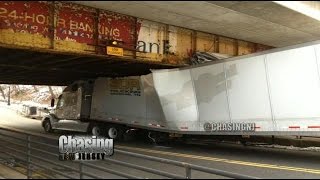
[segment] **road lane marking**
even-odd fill
[[[140,151],[140,152],[144,152],[156,154],[167,155],[173,156],[180,157],[195,159],[212,161],[233,164],[248,166],[264,168],[293,171],[309,173],[318,174],[320,174],[320,169],[311,169],[295,167],[286,166],[282,166],[270,164],[257,163],[251,162],[242,161],[226,159],[217,158],[202,156],[192,155],[188,154],[176,153],[161,151],[138,148],[123,146],[115,145],[116,148]]]

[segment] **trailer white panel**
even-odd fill
[[[167,122],[171,124],[171,128],[179,130],[188,130],[195,131],[199,130],[198,119],[198,112],[195,94],[194,92],[192,78],[191,80],[190,70],[174,71],[170,71],[164,70],[153,73],[154,82],[157,93],[160,98],[161,105]]]
[[[148,74],[150,75],[142,76],[141,75],[141,80],[143,84],[143,88],[146,102],[145,101],[146,107],[146,117],[148,124],[145,124],[149,126],[149,124],[158,125],[164,126],[166,128],[168,127],[167,122],[164,116],[160,102],[159,97],[156,92],[154,86],[153,77],[152,79],[152,74]]]
[[[116,121],[120,122],[131,123],[134,121],[139,121],[140,124],[146,124],[146,112],[145,97],[142,85],[139,77],[129,77],[127,78],[118,78],[114,79],[108,78],[99,78],[95,81],[92,102],[92,107],[91,118],[101,120]],[[136,91],[140,93],[140,96],[134,94],[133,91]],[[135,83],[138,82],[138,84]]]
[[[250,58],[228,62],[226,64],[227,75],[228,81],[228,93],[231,115],[232,123],[247,122],[256,122],[258,126],[265,130],[273,130],[273,124],[268,91],[266,72],[265,69],[264,56],[259,56]],[[266,122],[262,127],[261,122]]]
[[[111,78],[99,78],[95,83],[92,101],[91,118],[106,121],[119,120],[123,123],[130,125],[139,125],[143,128],[156,128],[163,131],[197,134],[212,134],[239,135],[244,134],[285,135],[289,134],[300,135],[320,135],[320,129],[320,57],[320,47],[319,42],[259,53],[245,56],[231,58],[226,61],[214,62],[180,69],[160,70],[153,70],[151,74],[144,76],[136,77],[116,78],[122,82],[115,83]],[[234,132],[208,132],[204,127],[204,123],[255,123],[256,131],[247,133],[242,131]]]
[[[204,66],[192,69],[191,70],[193,78],[199,112],[200,118],[200,122],[216,121],[219,122],[230,122],[226,92],[225,79],[225,74],[223,68],[223,64],[218,64],[214,66]]]
[[[299,118],[305,118],[320,117],[320,113],[319,109],[320,105],[320,84],[315,53],[313,46],[309,47],[306,47],[269,54],[267,56],[268,74],[270,78],[270,83],[273,111],[276,120]]]

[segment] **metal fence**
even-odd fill
[[[108,167],[95,164],[91,161],[57,161],[59,157],[58,152],[57,138],[41,134],[26,132],[6,127],[0,126],[0,140],[1,147],[0,151],[2,155],[20,161],[19,164],[25,168],[25,172],[20,171],[20,173],[25,174],[28,179],[33,178],[37,175],[43,178],[52,178],[57,175],[61,178],[77,178],[81,179],[90,177],[93,178],[107,178],[105,177],[101,177],[95,173],[89,172],[84,169],[87,167],[124,178],[143,178],[123,172],[108,168]],[[121,154],[136,158],[139,158],[169,165],[173,165],[184,168],[184,175],[175,174],[156,169],[135,164],[110,158],[107,158],[103,161],[110,163],[120,165],[120,166],[142,171],[169,178],[182,179],[191,179],[193,170],[225,177],[240,179],[257,179],[257,178],[221,170],[209,168],[192,164],[151,156],[130,152],[128,152],[114,148],[114,154]],[[66,174],[51,167],[54,166],[62,168],[66,171]],[[35,169],[35,167],[46,170],[52,174],[50,174],[41,172]],[[44,156],[35,155],[35,151],[39,153]],[[71,171],[76,173],[76,175],[69,175]],[[56,161],[53,160],[49,158],[55,158]],[[48,143],[53,141],[53,144]],[[50,165],[41,164],[46,163]],[[49,152],[53,150],[55,152]]]

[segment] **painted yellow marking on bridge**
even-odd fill
[[[163,151],[151,150],[147,149],[130,147],[117,145],[116,148],[131,150],[150,153],[165,155],[188,158],[195,159],[212,161],[233,164],[248,166],[264,168],[293,171],[309,173],[318,174],[320,174],[320,169],[311,169],[295,167],[286,166],[282,166],[270,164],[266,164],[250,162],[234,160],[217,158],[203,156],[191,155],[189,154],[175,153]]]

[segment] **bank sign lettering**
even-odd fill
[[[71,136],[67,136],[63,135],[59,137],[59,160],[65,161],[68,160],[103,160],[108,156],[112,156],[114,151],[113,143],[113,139],[102,138],[98,138],[95,136],[89,137],[91,136],[76,136],[78,137]]]

